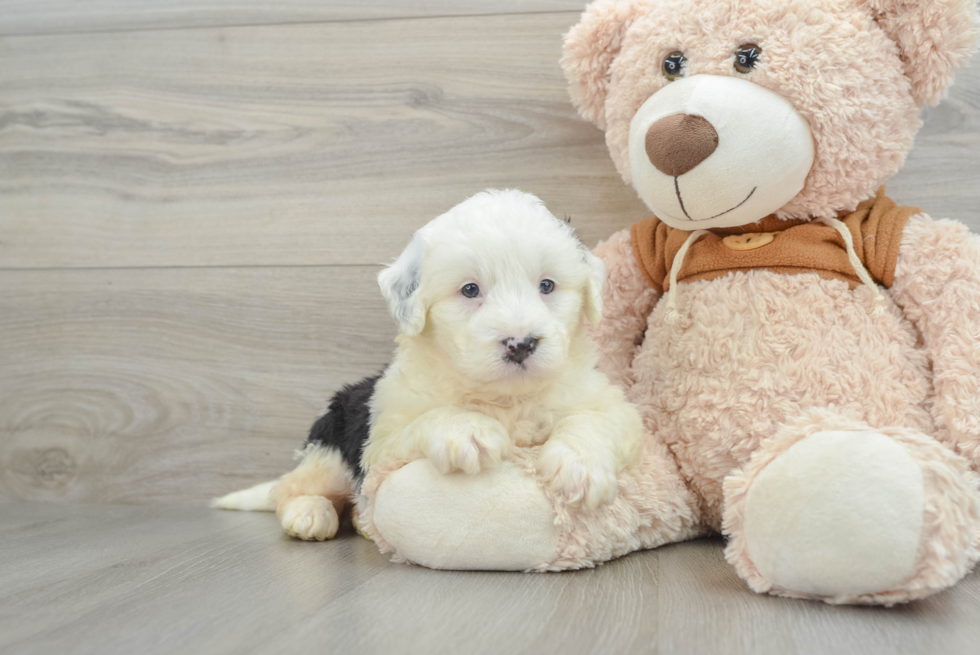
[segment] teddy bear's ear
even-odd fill
[[[611,64],[619,52],[622,40],[630,25],[648,6],[650,0],[596,0],[587,7],[578,23],[565,35],[561,65],[570,84],[569,90],[572,99],[582,116],[595,124],[601,129],[605,129],[605,115],[604,108]]]
[[[965,64],[975,47],[978,21],[976,0],[865,0],[882,29],[898,44],[907,76],[911,79],[913,96],[919,105],[935,105],[944,97],[953,80],[955,70]]]

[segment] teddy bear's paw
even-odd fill
[[[372,518],[375,533],[399,556],[411,562],[436,569],[521,571],[545,566],[557,558],[562,549],[563,526],[556,525],[556,516],[550,499],[534,477],[517,464],[505,460],[497,467],[472,475],[442,475],[428,459],[418,459],[389,474],[375,493]]]
[[[925,497],[921,467],[902,445],[884,435],[869,431],[827,431],[810,435],[779,455],[756,477],[746,497],[744,531],[747,549],[758,571],[777,587],[813,595],[827,595],[872,593],[893,588],[913,572],[919,547]]]
[[[313,541],[323,541],[333,538],[338,530],[339,519],[333,504],[328,498],[321,496],[306,495],[296,497],[287,501],[281,512],[281,522],[283,529],[288,535],[304,540]]]
[[[509,453],[512,447],[512,442],[504,426],[495,419],[475,412],[466,414],[442,426],[434,433],[429,435],[424,449],[427,457],[441,473],[446,474],[459,470],[469,474],[476,474],[481,470],[499,465],[503,457]]]
[[[565,499],[570,506],[583,506],[588,509],[594,509],[601,505],[613,502],[617,496],[618,488],[617,478],[611,455],[605,452],[580,451],[561,440],[551,439],[543,447],[536,465],[538,474],[549,490]]]
[[[757,591],[822,598],[828,602],[892,604],[926,596],[953,584],[968,572],[978,555],[972,546],[980,521],[980,500],[968,462],[930,437],[909,428],[857,428],[833,429],[802,435],[784,432],[784,438],[770,441],[744,469],[726,478],[724,530],[730,536],[726,557]]]

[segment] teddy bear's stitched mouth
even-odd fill
[[[743,201],[728,210],[704,219],[693,219],[686,210],[679,187],[678,177],[675,175],[674,180],[675,192],[683,212],[689,221],[698,222],[714,219],[731,212],[745,204],[752,196],[758,187],[754,187]]]

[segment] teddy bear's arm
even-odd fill
[[[636,260],[630,240],[630,230],[626,229],[616,233],[608,240],[598,245],[593,251],[607,266],[607,279],[603,294],[603,316],[596,333],[600,354],[599,369],[615,383],[627,389],[631,382],[630,369],[633,358],[642,341],[650,314],[660,295],[646,280]]]
[[[892,292],[894,299],[920,331],[933,366],[935,399],[932,411],[937,424],[939,437],[969,459],[975,468],[980,467],[980,237],[971,234],[963,224],[949,220],[933,220],[924,213],[911,217],[903,235]]]

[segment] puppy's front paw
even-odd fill
[[[437,469],[445,475],[458,469],[470,474],[478,473],[481,469],[495,466],[499,464],[503,456],[509,453],[512,446],[510,438],[504,426],[497,420],[482,414],[472,412],[460,416],[439,426],[428,438],[425,449],[426,455]]]
[[[322,541],[330,539],[335,536],[339,525],[339,519],[332,502],[324,496],[305,495],[289,499],[282,508],[280,517],[283,530],[289,535],[304,540],[313,540]]]
[[[536,465],[537,472],[549,490],[565,498],[568,503],[573,506],[583,505],[588,509],[594,509],[602,504],[610,503],[615,500],[618,490],[616,471],[612,464],[611,457],[606,453],[581,453],[569,445],[559,440],[551,439],[543,446]]]

